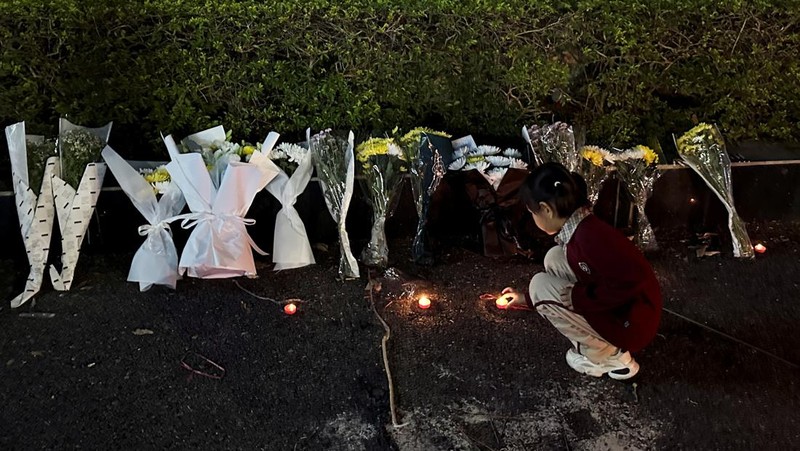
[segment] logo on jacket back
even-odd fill
[[[582,271],[588,274],[591,274],[591,271],[587,263],[583,262],[579,262],[578,266],[579,266]]]

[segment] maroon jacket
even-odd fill
[[[589,324],[605,339],[614,345],[628,351],[635,352],[640,350],[653,340],[656,334],[662,311],[662,300],[659,285],[651,266],[636,246],[621,233],[594,215],[589,215],[580,222],[566,246],[567,261],[577,278],[577,282],[572,289],[571,296],[574,311],[585,317]]]

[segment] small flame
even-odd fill
[[[431,300],[425,295],[421,295],[418,301],[418,306],[422,309],[428,309],[431,305]]]

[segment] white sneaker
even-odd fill
[[[625,380],[633,377],[639,372],[639,365],[632,357],[629,352],[618,352],[610,357],[604,362],[599,364],[595,364],[583,355],[576,352],[574,348],[570,348],[566,354],[566,360],[569,366],[580,373],[589,375],[595,377],[600,377],[607,373],[610,378],[617,380]]]

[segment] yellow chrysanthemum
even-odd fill
[[[607,152],[603,149],[597,146],[589,145],[582,148],[580,152],[581,157],[587,160],[596,166],[601,167],[603,166]]]
[[[641,145],[637,145],[635,148],[636,151],[640,152],[643,160],[649,165],[658,162],[658,154],[652,149],[647,146]]]
[[[411,130],[403,136],[400,140],[401,145],[405,148],[419,143],[420,135],[425,134],[440,136],[448,138],[452,136],[444,132],[437,131],[424,127],[418,127]]]
[[[242,155],[248,156],[246,155],[251,155],[255,152],[256,148],[254,146],[250,145],[244,145],[242,149]]]
[[[696,126],[677,139],[677,146],[680,152],[688,154],[693,154],[700,150],[699,142],[706,137],[716,140],[715,131],[712,125],[704,123],[701,123]]]
[[[359,161],[366,162],[371,156],[388,154],[389,150],[389,145],[393,143],[392,138],[371,138],[359,144],[356,148],[356,156]]]
[[[170,175],[164,166],[160,166],[151,172],[145,173],[144,176],[145,180],[149,183],[165,182],[170,181],[171,178]]]

